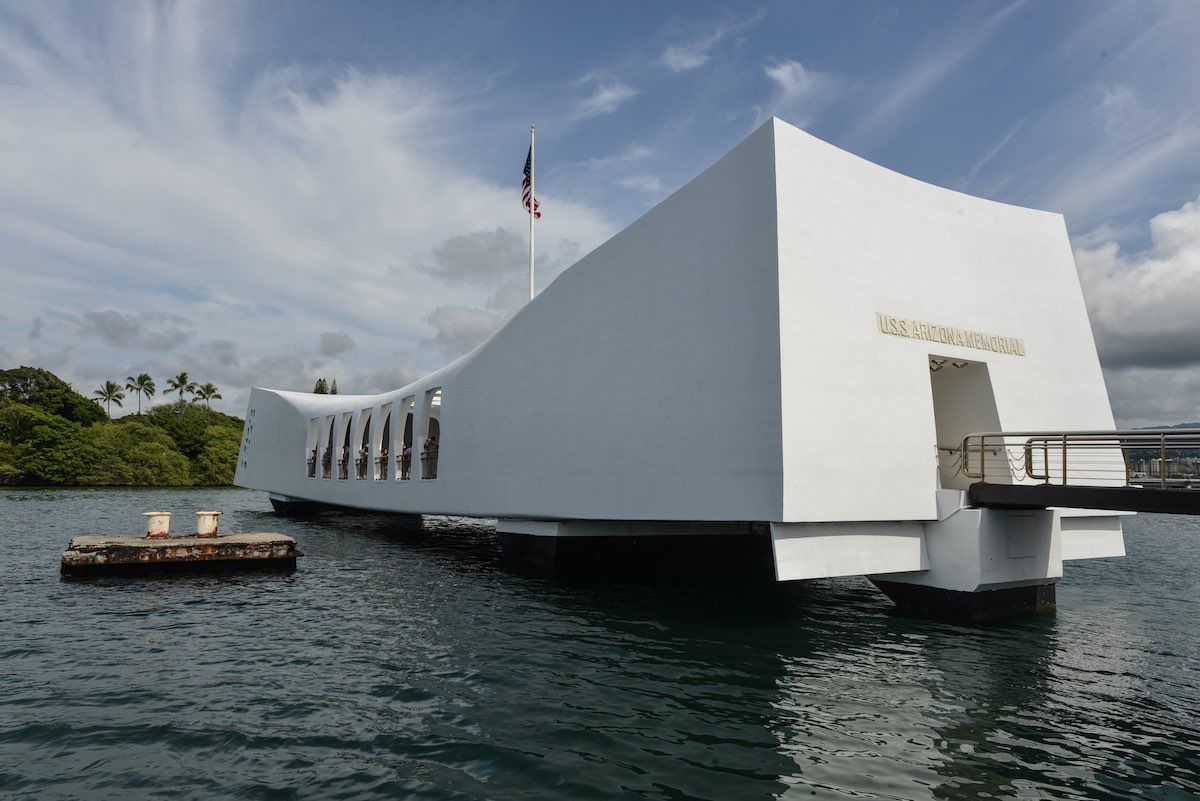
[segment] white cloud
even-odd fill
[[[1168,425],[1200,421],[1200,320],[1195,311],[1200,305],[1200,198],[1156,217],[1149,222],[1150,246],[1141,253],[1125,254],[1115,240],[1074,250],[1115,416],[1120,427]]]
[[[599,83],[594,88],[590,96],[580,101],[576,109],[575,115],[577,119],[586,119],[612,113],[639,94],[634,88],[618,81],[613,80]]]
[[[712,57],[712,51],[724,40],[740,32],[756,25],[765,17],[765,11],[760,9],[749,17],[741,20],[728,20],[713,24],[706,25],[704,29],[697,32],[689,39],[667,45],[660,58],[660,63],[669,70],[677,73],[696,69],[707,63]]]
[[[777,116],[801,127],[809,124],[817,110],[828,98],[837,83],[832,76],[809,69],[796,60],[770,62],[764,66],[764,72],[774,85],[774,95],[767,108],[760,112],[756,126],[771,116]]]
[[[186,341],[192,335],[192,325],[190,321],[178,315],[150,312],[136,313],[107,309],[99,311],[87,311],[82,313],[78,326],[78,333],[86,338],[95,339],[115,348],[157,351],[169,351]],[[35,318],[34,326],[30,333],[30,339],[40,338],[39,318]],[[36,330],[39,336],[33,335]]]
[[[335,357],[351,351],[356,347],[355,339],[343,332],[321,332],[319,339],[319,350],[322,355],[330,357]]]
[[[1195,313],[1200,306],[1200,198],[1176,210],[1155,216],[1149,223],[1151,246],[1143,254],[1125,255],[1115,241],[1089,248],[1076,248],[1075,256],[1102,362],[1109,368],[1141,367],[1175,368],[1200,366],[1200,317]]]
[[[657,176],[651,175],[632,175],[619,180],[618,184],[623,187],[645,192],[654,195],[661,194],[663,189],[661,180]]]
[[[478,231],[452,237],[442,242],[433,249],[433,265],[427,271],[452,284],[480,284],[489,285],[510,277],[528,263],[528,238],[510,229],[498,228],[491,231]]]
[[[472,231],[522,230],[525,218],[510,185],[488,181],[462,166],[461,157],[490,132],[470,123],[454,87],[426,76],[348,71],[315,74],[294,66],[256,67],[243,45],[252,37],[232,6],[125,4],[100,9],[39,4],[8,6],[0,19],[0,275],[8,309],[28,312],[0,323],[7,361],[35,362],[78,382],[150,371],[159,378],[182,369],[222,386],[223,408],[241,410],[250,384],[309,389],[316,376],[338,369],[339,386],[416,374],[441,366],[441,354],[421,344],[442,333],[428,319],[442,305],[484,309],[498,302],[499,286],[447,281],[426,271],[440,245]],[[546,214],[539,225],[543,256],[557,265],[604,240],[612,231],[604,215],[538,185]],[[619,89],[600,93],[592,107],[599,113],[629,97]],[[216,330],[233,351],[203,337]],[[322,331],[346,337],[340,344],[323,342]],[[404,353],[402,371],[390,367]]]

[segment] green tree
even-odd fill
[[[334,378],[330,386],[329,394],[336,395],[338,394],[337,382]]]
[[[29,366],[0,371],[0,398],[31,406],[83,425],[101,421],[106,418],[105,412],[92,400],[78,393],[67,383],[48,371]]]
[[[184,393],[194,393],[196,388],[195,383],[190,380],[188,373],[185,371],[180,373],[176,376],[167,380],[167,391],[172,392],[178,392],[179,396],[179,405],[182,407],[184,403],[183,398]]]
[[[329,389],[326,380],[323,378],[319,378],[314,385],[313,394],[329,394]]]
[[[93,394],[99,397],[100,401],[106,405],[108,416],[111,420],[111,404],[115,402],[120,408],[125,395],[116,381],[108,380],[97,390],[95,390]]]
[[[67,484],[75,482],[86,464],[84,443],[79,425],[57,415],[53,415],[31,406],[6,401],[0,407],[0,439],[6,443],[5,460],[17,470],[17,475],[8,480],[45,484]]]
[[[100,423],[84,429],[85,453],[91,454],[84,472],[79,478],[79,483],[117,485],[166,486],[188,485],[193,483],[189,461],[177,448],[171,437],[164,430],[135,419],[131,423]]]
[[[156,390],[156,386],[151,376],[146,373],[141,373],[136,377],[127,377],[126,389],[132,392],[138,396],[138,409],[137,413],[140,417],[142,410],[142,400],[143,396],[148,399],[154,395]]]
[[[195,392],[197,398],[204,400],[209,411],[211,411],[211,400],[216,399],[222,399],[222,395],[219,392],[219,388],[209,382],[198,387]]]
[[[20,458],[17,447],[0,439],[0,485],[16,483],[21,478],[22,472],[19,466]]]
[[[214,426],[205,431],[203,448],[196,460],[196,483],[207,485],[226,485],[232,483],[240,449],[240,432],[226,428],[219,428]]]
[[[203,448],[205,432],[213,427],[231,430],[237,433],[239,437],[243,428],[243,421],[238,418],[215,410],[210,412],[197,405],[189,404],[181,408],[173,401],[170,405],[155,406],[146,410],[141,420],[166,432],[175,443],[178,450],[190,459],[195,460]],[[132,421],[139,419],[134,416],[129,416],[117,422]]]

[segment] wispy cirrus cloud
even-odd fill
[[[965,190],[973,183],[979,174],[991,161],[997,157],[1019,132],[1025,121],[1021,119],[1008,130],[1003,137],[980,158],[971,167],[958,183],[959,188]]]
[[[944,28],[930,41],[913,49],[918,55],[891,78],[876,85],[861,105],[864,111],[846,135],[846,141],[852,146],[861,147],[880,138],[897,127],[895,122],[925,99],[944,82],[958,73],[969,59],[982,51],[984,43],[997,33],[1028,0],[1014,0],[981,20],[972,18],[952,27]]]
[[[589,95],[578,102],[575,111],[576,119],[583,120],[612,113],[638,95],[638,91],[632,87],[617,80],[607,80],[596,83]]]
[[[701,67],[710,61],[714,49],[724,41],[759,24],[766,17],[766,10],[760,8],[748,17],[737,19],[728,19],[712,23],[703,24],[688,32],[689,37],[669,44],[665,47],[659,59],[659,63],[670,71],[676,73],[690,71]]]
[[[142,372],[187,370],[222,387],[223,408],[239,409],[251,384],[308,390],[316,376],[337,377],[344,392],[362,391],[355,383],[440,367],[442,354],[429,346],[431,312],[445,304],[486,309],[497,294],[496,286],[445,282],[423,270],[440,244],[465,232],[520,228],[524,218],[510,185],[494,183],[464,167],[459,154],[473,149],[454,86],[428,74],[344,69],[316,72],[296,64],[259,63],[247,45],[240,7],[146,3],[104,7],[13,4],[0,11],[0,258],[7,306],[28,311],[3,324],[20,330],[6,339],[8,360],[39,363],[77,382]],[[545,256],[556,264],[604,239],[612,227],[596,209],[543,191],[543,203],[555,210],[541,222]],[[620,90],[601,93],[588,108],[599,114],[628,96]],[[383,368],[404,353],[404,373]]]
[[[755,128],[771,116],[776,116],[802,128],[809,124],[821,107],[835,91],[839,82],[834,76],[812,70],[796,60],[770,61],[764,67],[764,72],[773,85],[773,94],[767,105],[756,114]]]

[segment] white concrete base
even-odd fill
[[[1125,553],[1121,515],[1114,513],[1109,513],[1101,515],[1089,516],[1074,515],[1061,517],[1062,545],[1062,560],[1067,560],[1114,557],[1124,557]]]
[[[782,581],[906,571],[922,571],[928,568],[924,528],[920,522],[864,522],[860,523],[770,523],[777,581]]]
[[[971,592],[1049,582],[1062,577],[1062,533],[1058,512],[1050,510],[1008,511],[963,508],[944,520],[923,524],[929,569],[918,573],[907,572],[872,576],[880,580],[916,584],[956,591]]]

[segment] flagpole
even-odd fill
[[[536,206],[534,152],[534,125],[531,121],[530,128],[530,199],[528,212],[529,216],[529,241],[530,253],[529,276],[529,299],[533,300],[535,291],[534,275],[535,265],[535,212]]]

